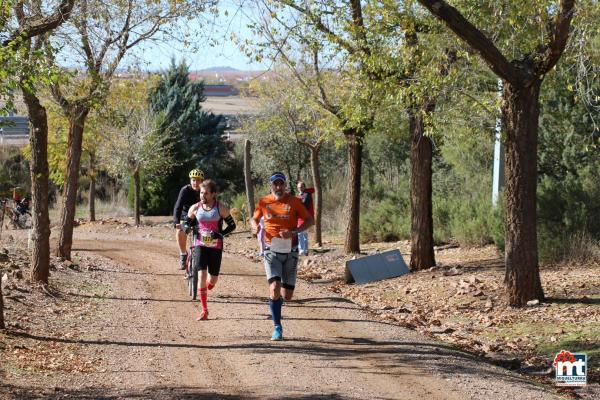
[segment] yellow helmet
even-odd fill
[[[198,178],[202,180],[204,180],[204,176],[203,172],[199,169],[194,169],[189,172],[189,178]]]

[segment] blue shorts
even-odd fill
[[[268,282],[271,283],[274,281],[280,281],[283,288],[294,290],[297,276],[298,250],[296,249],[289,253],[280,253],[272,252],[269,248],[265,248],[264,261],[265,270]]]

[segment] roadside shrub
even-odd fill
[[[569,235],[565,243],[565,251],[563,257],[563,261],[573,261],[582,263],[600,259],[600,242],[592,237],[588,232],[582,231]]]
[[[592,237],[588,232],[582,231],[557,235],[550,232],[544,227],[539,230],[538,241],[538,249],[540,261],[545,262],[587,262],[600,259],[600,242]]]
[[[597,200],[600,196],[600,178],[588,168],[582,168],[577,175],[568,173],[561,179],[554,179],[550,177],[543,177],[538,187],[538,250],[540,260],[547,262],[558,262],[573,258],[580,259],[576,254],[588,255],[600,238],[600,205]]]
[[[247,207],[247,203],[246,194],[244,193],[239,193],[233,197],[230,204],[230,208],[236,208],[239,210],[246,209]]]
[[[461,246],[475,246],[493,243],[490,226],[492,210],[491,199],[480,196],[472,201],[467,201],[459,198],[455,200],[456,202],[451,216],[450,225],[450,230],[454,238],[459,242]]]
[[[346,227],[346,179],[343,173],[341,171],[337,176],[331,179],[327,184],[323,185],[323,198],[322,229],[327,232],[336,233],[342,232]]]
[[[407,199],[397,198],[388,198],[377,203],[373,203],[365,213],[361,213],[361,239],[366,242],[377,241],[395,241],[410,238],[410,207],[408,206]]]
[[[499,199],[497,207],[491,211],[488,215],[488,224],[489,234],[494,244],[500,252],[504,252],[505,248],[505,203],[504,205],[505,199],[503,193],[500,193]]]
[[[31,191],[30,187],[31,181],[29,171],[29,164],[18,147],[14,146],[7,146],[3,147],[0,147],[0,194],[5,197],[11,197],[13,187],[21,187],[21,194],[30,193]]]
[[[439,244],[440,243],[448,242],[452,240],[452,233],[450,227],[450,222],[452,217],[453,207],[453,200],[446,197],[438,196],[434,196],[433,201],[433,228],[434,242]]]

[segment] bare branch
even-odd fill
[[[357,50],[352,44],[345,40],[339,35],[327,27],[319,17],[309,10],[296,4],[293,0],[280,0],[282,4],[286,5],[291,8],[301,13],[309,18],[309,19],[319,31],[326,35],[327,39],[338,45],[347,51],[351,54],[357,53]],[[362,14],[361,14],[358,18],[362,21]],[[357,1],[359,0],[352,0]]]
[[[57,27],[68,18],[74,6],[75,0],[62,0],[55,11],[51,15],[41,16],[38,15],[30,17],[25,17],[23,10],[23,1],[18,1],[15,7],[15,12],[19,21],[19,28],[7,39],[2,43],[3,47],[11,45],[19,38],[25,39],[26,40],[47,32]]]
[[[561,0],[560,7],[555,19],[555,24],[551,26],[551,31],[549,32],[550,42],[541,49],[540,53],[543,54],[543,58],[537,66],[538,73],[542,75],[544,74],[554,67],[560,58],[566,46],[569,35],[569,31],[575,7],[575,0]]]
[[[323,81],[320,69],[319,67],[318,50],[314,48],[313,53],[313,66],[315,73],[317,84],[320,94],[321,98],[321,102],[328,111],[335,115],[339,112],[338,107],[333,106],[330,102],[326,93],[325,89],[323,85]]]

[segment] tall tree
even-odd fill
[[[528,43],[517,57],[509,61],[506,56],[496,45],[483,31],[477,28],[455,8],[441,0],[419,0],[431,13],[443,21],[455,34],[480,55],[489,66],[503,81],[502,121],[506,139],[506,245],[505,255],[506,267],[505,281],[510,306],[524,306],[532,299],[544,300],[544,296],[538,266],[536,217],[537,153],[539,102],[540,87],[546,74],[556,65],[566,46],[575,7],[575,0],[561,0],[558,5],[542,2],[536,5],[531,19],[539,22],[537,44]],[[525,7],[515,13],[519,18],[525,18],[524,11],[529,9]],[[503,10],[499,6],[500,15]]]
[[[310,168],[315,190],[315,241],[320,247],[322,243],[321,219],[322,213],[322,183],[321,178],[320,155],[323,145],[339,131],[339,126],[331,115],[312,101],[310,97],[305,95],[301,87],[299,88],[294,78],[284,72],[281,76],[274,76],[266,83],[259,86],[257,92],[262,106],[263,112],[253,126],[252,131],[264,136],[270,134],[282,134],[290,138],[300,145],[308,149],[310,156]],[[288,154],[279,154],[284,157],[283,163],[290,162]],[[297,162],[304,163],[305,158],[302,153]],[[275,148],[274,153],[281,153],[281,149]],[[266,140],[267,144],[271,145],[270,140]]]
[[[175,166],[170,153],[173,145],[165,140],[166,132],[159,129],[160,121],[145,110],[131,110],[125,116],[123,126],[116,126],[110,136],[110,140],[106,140],[104,145],[100,150],[100,155],[109,172],[116,176],[128,176],[133,180],[134,194],[134,214],[136,226],[140,224],[140,206],[141,176],[154,177],[167,173]]]
[[[206,7],[212,4],[211,0],[202,0],[183,2],[168,1],[142,2],[129,1],[125,2],[109,3],[98,0],[80,0],[77,5],[72,20],[67,29],[63,32],[62,43],[76,54],[82,55],[81,64],[85,71],[82,87],[71,91],[70,96],[59,83],[52,85],[52,94],[69,120],[69,132],[65,180],[62,193],[63,203],[61,209],[61,228],[57,250],[57,255],[67,259],[71,257],[72,238],[84,128],[87,117],[92,109],[102,102],[110,86],[111,79],[125,55],[141,43],[151,40],[157,36],[169,37],[173,34],[173,30],[180,18],[194,18],[202,15]]]
[[[411,141],[411,247],[411,269],[424,269],[435,265],[433,245],[432,188],[432,143],[426,121],[431,117],[444,80],[439,77],[432,78],[430,71],[437,67],[438,75],[448,75],[448,60],[436,60],[428,50],[418,42],[418,34],[437,35],[436,29],[431,29],[426,18],[409,4],[399,1],[370,2],[350,1],[339,6],[333,2],[309,3],[292,0],[280,0],[279,2],[303,15],[305,19],[285,27],[292,32],[298,24],[308,24],[321,33],[321,39],[340,51],[338,58],[352,65],[362,79],[378,87],[380,94],[375,98],[396,98],[398,111],[405,110],[408,115]],[[349,158],[355,157],[355,151],[349,151]],[[311,37],[302,39],[307,42],[315,38]],[[401,11],[396,10],[400,3]],[[380,108],[374,105],[370,109]],[[366,105],[359,103],[359,108]]]
[[[21,44],[22,56],[19,78],[19,84],[28,112],[30,124],[29,143],[31,151],[30,171],[31,178],[33,214],[31,265],[32,267],[31,278],[33,282],[48,283],[50,262],[50,250],[49,246],[50,232],[50,225],[48,209],[48,198],[49,176],[47,150],[48,128],[46,109],[39,100],[38,89],[42,81],[52,80],[52,70],[48,69],[41,58],[42,53],[48,48],[48,33],[53,29],[66,21],[70,14],[74,1],[63,1],[54,7],[39,1],[32,2],[16,1],[13,8],[18,27],[5,43],[8,48],[22,40]]]
[[[344,64],[341,53],[346,53],[351,46],[348,41],[342,40],[337,41],[338,36],[330,30],[328,24],[314,20],[310,10],[291,1],[283,0],[278,3],[264,2],[263,6],[271,17],[262,19],[255,26],[257,32],[266,41],[258,46],[258,58],[266,55],[287,66],[295,79],[322,109],[334,116],[340,121],[341,130],[346,143],[348,163],[347,176],[346,216],[347,218],[344,249],[346,253],[360,253],[360,215],[361,181],[364,138],[372,127],[381,97],[372,90],[371,81],[364,76],[365,70],[358,64],[350,64],[344,68],[339,67]],[[350,26],[347,33],[357,44],[358,51],[363,51],[366,38],[360,3],[353,2],[352,6],[345,7],[341,13],[342,24]],[[338,91],[333,93],[327,86],[325,77],[332,74],[331,70],[337,69]],[[339,16],[330,10],[332,4],[325,4],[323,15],[329,15],[332,21]],[[324,44],[330,38],[335,38],[338,46],[333,50]],[[300,17],[287,15],[286,6],[298,13]]]
[[[39,55],[47,45],[47,36],[50,31],[64,22],[68,18],[75,0],[64,0],[57,5],[38,1],[32,2],[16,0],[3,2],[0,6],[0,39],[2,43],[0,50],[0,74],[3,78],[0,84],[0,97],[8,96],[8,101],[1,106],[0,113],[12,110],[12,91],[21,88],[31,124],[29,135],[31,150],[30,168],[33,210],[32,216],[33,222],[32,234],[33,238],[33,246],[31,254],[32,282],[48,283],[50,262],[49,257],[49,239],[50,233],[48,207],[47,118],[45,109],[38,99],[37,90],[40,81],[50,79],[49,69],[41,63]],[[0,290],[0,328],[5,328],[4,321],[2,294]]]

